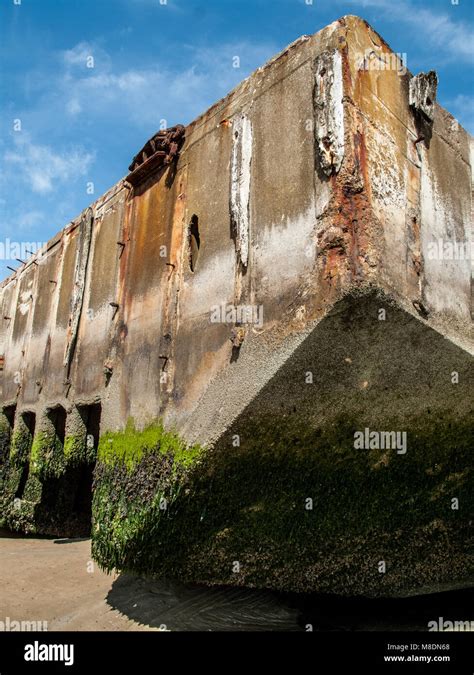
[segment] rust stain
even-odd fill
[[[126,275],[129,264],[131,246],[130,245],[131,238],[130,234],[133,221],[133,216],[135,201],[132,194],[129,193],[125,204],[124,211],[122,229],[120,240],[124,245],[120,248],[120,255],[118,271],[116,296],[119,304],[119,318],[118,341],[122,345],[128,333],[128,329],[125,320],[126,315],[129,307],[126,303],[128,297],[126,293]]]
[[[174,389],[175,369],[175,339],[178,331],[179,317],[179,295],[183,265],[182,255],[186,213],[186,202],[185,195],[187,179],[186,168],[179,175],[175,192],[182,197],[174,200],[170,229],[171,235],[168,260],[166,264],[171,271],[167,278],[167,285],[164,300],[164,309],[163,322],[161,331],[163,336],[160,345],[165,359],[163,367],[167,372],[167,378],[160,388],[160,408],[163,410]]]
[[[323,283],[330,286],[338,286],[346,282],[358,282],[366,278],[367,267],[372,256],[369,249],[371,228],[375,220],[372,208],[365,136],[360,122],[357,127],[355,116],[348,128],[356,126],[357,131],[346,139],[350,142],[345,145],[353,150],[345,159],[339,174],[331,176],[333,198],[329,210],[325,213],[324,222],[328,224],[318,235],[318,257],[322,265],[321,274]],[[356,115],[351,107],[345,114]]]
[[[350,65],[348,51],[348,47],[346,43],[340,50],[342,59],[342,69],[343,85],[343,89],[344,93],[352,91],[352,78]]]
[[[364,184],[364,189],[368,191],[370,190],[370,182],[368,172],[367,152],[365,136],[364,132],[359,128],[354,135],[355,159],[356,159],[357,167],[362,176]]]

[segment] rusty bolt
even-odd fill
[[[103,369],[104,375],[109,376],[111,376],[113,372],[113,363],[110,361],[105,361],[104,364]]]
[[[235,348],[240,348],[245,338],[245,329],[242,327],[236,327],[231,330],[230,340]]]
[[[429,312],[422,302],[418,300],[414,300],[412,304],[415,308],[422,318],[427,319],[429,316]]]

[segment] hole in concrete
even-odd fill
[[[29,412],[25,412],[27,413],[22,413],[21,417],[22,417],[23,421],[29,432],[32,440],[34,436],[35,432],[36,421],[36,417],[35,413]]]
[[[93,474],[95,461],[91,462],[80,465],[78,472],[76,489],[73,507],[73,512],[78,515],[81,519],[88,522],[90,530],[92,514],[92,496]],[[95,451],[93,454],[96,455],[100,436],[101,403],[78,407],[79,412],[85,427],[86,433],[86,440],[88,455]]]
[[[30,467],[29,458],[32,442],[35,433],[36,421],[36,415],[31,412],[26,412],[21,415],[22,422],[28,431],[29,435],[29,443],[28,452],[22,467],[20,479],[14,497],[22,500],[24,494],[25,488],[28,480]],[[14,418],[14,411],[13,413],[13,420]]]
[[[426,104],[427,106],[431,106],[432,105],[432,101],[429,96],[428,98],[427,96],[426,100]]]
[[[59,478],[51,477],[45,480],[42,488],[41,505],[44,512],[48,513],[56,509],[59,501],[60,493],[60,489],[65,482],[64,477]],[[56,442],[59,442],[63,448],[64,446],[66,421],[66,410],[61,406],[48,410],[46,416],[56,437]]]
[[[83,464],[79,469],[79,474],[77,478],[76,494],[75,495],[72,511],[76,515],[82,520],[87,521],[83,524],[88,526],[88,531],[90,531],[92,516],[92,489],[94,464]]]
[[[100,434],[101,404],[95,404],[77,407],[80,419],[84,441],[83,454],[77,463],[70,464],[59,477],[52,476],[43,483],[41,506],[41,515],[45,524],[44,530],[57,536],[76,537],[89,536],[91,531],[92,509],[92,489],[96,452],[98,446]],[[64,409],[56,408],[48,413],[49,418],[54,426],[57,439],[63,443],[66,423],[66,415]]]
[[[10,432],[13,430],[15,417],[16,409],[16,407],[17,406],[14,405],[3,408],[3,412],[6,418],[10,428]]]
[[[55,433],[57,438],[62,445],[64,445],[65,436],[66,418],[66,411],[62,406],[58,406],[48,412],[48,417],[50,421],[54,428]]]
[[[88,450],[93,448],[97,449],[100,435],[101,403],[84,406],[78,406],[78,410],[84,425],[86,432]]]
[[[60,483],[60,479],[54,478],[49,478],[44,481],[42,488],[41,502],[41,506],[47,511],[51,510],[57,505]]]
[[[198,216],[194,214],[191,219],[188,229],[188,248],[189,264],[191,272],[195,272],[200,248],[200,244],[199,221]]]

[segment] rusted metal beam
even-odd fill
[[[178,125],[159,132],[152,137],[134,157],[129,167],[130,174],[125,178],[133,187],[141,182],[153,172],[164,166],[171,164],[177,157],[184,140],[185,126]]]

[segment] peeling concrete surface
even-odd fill
[[[232,148],[231,169],[231,221],[234,232],[237,253],[243,266],[247,268],[249,252],[249,227],[251,172],[252,150],[252,132],[251,123],[246,115],[235,117],[232,123],[233,144]]]
[[[80,239],[77,251],[74,271],[73,292],[71,300],[71,312],[68,324],[68,331],[64,362],[66,379],[69,375],[69,372],[77,340],[80,321],[83,304],[85,285],[92,235],[93,217],[91,208],[84,215],[83,221],[80,226]]]
[[[417,111],[425,116],[431,123],[434,119],[434,114],[436,99],[438,80],[437,75],[434,70],[427,73],[420,73],[410,80],[409,99],[410,105]]]
[[[323,173],[329,176],[339,171],[344,157],[344,119],[343,96],[342,67],[342,60],[341,53],[337,50],[323,54],[316,59],[315,68],[315,91],[314,95],[315,103],[316,142],[319,164]]]

